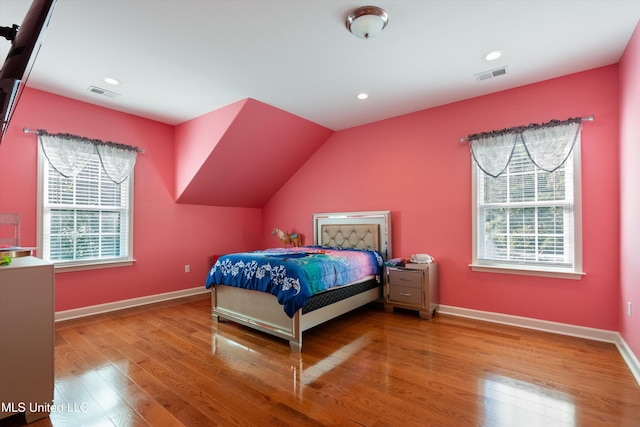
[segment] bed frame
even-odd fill
[[[298,310],[292,319],[288,317],[276,297],[268,293],[227,286],[215,285],[211,287],[212,315],[215,322],[224,319],[288,340],[292,351],[300,352],[302,347],[302,333],[311,328],[381,298],[381,285],[309,312],[303,313],[304,309]],[[391,211],[368,211],[366,212],[325,213],[313,215],[314,244],[347,248],[365,248],[379,250],[385,259],[391,258]]]

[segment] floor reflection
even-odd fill
[[[218,334],[214,334],[212,341],[212,354],[217,354],[221,351],[225,351],[225,347],[231,347],[253,353],[254,350],[231,339]]]
[[[291,369],[293,373],[293,392],[297,395],[300,390],[299,386],[309,386],[315,382],[324,375],[342,365],[348,360],[356,356],[357,353],[366,347],[370,340],[369,334],[365,334],[340,348],[321,360],[313,364],[305,366],[300,356],[297,366],[292,364]]]
[[[346,344],[320,360],[313,363],[306,362],[303,353],[297,353],[291,352],[289,358],[283,358],[278,354],[276,365],[283,368],[270,372],[274,375],[290,375],[293,395],[300,397],[305,387],[312,386],[324,375],[336,369],[352,358],[357,357],[357,353],[363,350],[371,341],[370,334],[365,334]],[[243,370],[250,359],[238,357],[240,352],[253,357],[262,358],[267,357],[262,353],[221,334],[215,334],[212,338],[212,353],[223,359],[231,366],[235,365],[235,369]]]
[[[126,393],[119,393],[118,390],[124,390],[130,381],[120,369],[126,368],[126,362],[115,363],[109,363],[99,367],[85,371],[79,375],[56,378],[55,383],[53,406],[49,418],[52,424],[59,425],[80,425],[84,426],[119,425],[125,426],[134,425],[139,421],[139,415],[131,410]]]
[[[548,427],[557,426],[576,427],[576,410],[571,397],[564,393],[535,384],[502,376],[496,376],[484,380],[480,394],[486,397],[484,405],[485,417],[489,424],[496,427],[517,425],[522,426],[541,426]]]

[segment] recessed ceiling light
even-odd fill
[[[370,96],[366,93],[360,93],[357,95],[357,99],[362,100],[364,100],[368,98]]]
[[[109,84],[112,85],[119,85],[120,83],[120,81],[112,77],[105,77],[104,81]]]
[[[484,60],[489,61],[493,61],[498,59],[502,56],[504,52],[501,50],[495,50],[488,53],[483,56]]]

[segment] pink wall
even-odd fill
[[[624,339],[636,356],[640,358],[640,323],[637,319],[640,314],[640,194],[637,187],[640,180],[640,168],[638,163],[640,159],[640,24],[636,29],[619,64],[620,74],[620,166],[621,218],[621,297],[616,309],[620,317],[620,332]],[[626,315],[627,302],[632,302],[632,318]]]
[[[619,283],[618,82],[617,65],[589,71],[336,132],[263,208],[263,236],[274,226],[304,233],[310,243],[312,231],[311,217],[314,212],[392,210],[394,256],[406,256],[418,252],[429,252],[440,264],[440,292],[442,304],[617,331],[619,320]],[[595,123],[587,122],[583,129],[583,228],[585,277],[580,280],[571,280],[472,272],[468,266],[471,261],[471,162],[468,145],[458,140],[471,133],[591,114],[595,114]],[[264,236],[262,246],[273,246],[276,242]]]
[[[246,99],[178,125],[174,130],[177,161],[177,183],[176,200],[180,203],[219,206],[261,208],[317,149],[324,143],[333,131],[295,115],[253,99]]]
[[[0,210],[21,212],[23,245],[36,244],[36,136],[21,133],[23,127],[44,128],[52,132],[67,132],[144,147],[136,166],[134,251],[137,262],[131,267],[56,274],[56,310],[63,310],[203,285],[211,254],[253,249],[279,244],[268,232],[275,226],[303,233],[311,244],[311,214],[317,212],[391,209],[393,214],[394,256],[405,256],[417,252],[431,252],[440,264],[441,304],[612,330],[620,330],[638,355],[638,327],[620,316],[620,253],[622,248],[623,301],[630,300],[639,308],[637,257],[638,228],[634,224],[639,202],[630,183],[637,183],[637,125],[632,119],[638,115],[638,37],[636,33],[619,71],[624,94],[619,105],[617,65],[606,67],[394,118],[334,133],[261,210],[174,204],[175,174],[174,127],[27,88],[6,139],[0,147],[0,170],[4,186],[0,186]],[[596,120],[583,126],[583,228],[585,277],[580,281],[470,272],[471,244],[470,156],[467,145],[457,142],[469,133],[594,113]],[[624,238],[620,240],[619,106],[622,112],[623,165],[622,211]],[[184,274],[184,264],[191,264],[192,273]]]
[[[88,137],[115,141],[144,148],[145,153],[138,156],[135,172],[134,256],[137,260],[133,266],[56,274],[56,310],[58,311],[190,288],[204,286],[211,254],[253,249],[257,246],[261,214],[260,209],[223,208],[175,204],[173,199],[175,180],[174,129],[170,126],[35,90],[27,89],[23,95],[6,138],[0,146],[0,211],[20,212],[22,220],[22,245],[35,247],[36,241],[37,136],[22,133],[22,127],[34,129],[42,128],[52,132],[66,132]],[[184,273],[184,264],[191,265],[191,273]]]
[[[175,185],[175,195],[177,199],[184,191],[198,172],[222,137],[227,131],[229,126],[246,103],[245,99],[206,114],[176,126],[175,133],[176,176]]]

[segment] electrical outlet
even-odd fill
[[[185,265],[184,269],[185,273],[189,273],[190,271],[190,265]]]
[[[631,317],[632,315],[632,305],[631,301],[628,301],[627,304],[627,313],[628,317]]]

